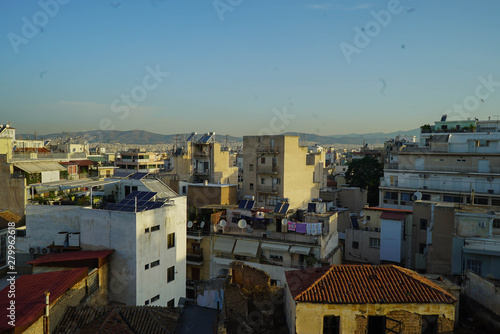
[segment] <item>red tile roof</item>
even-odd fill
[[[406,216],[406,214],[405,213],[391,212],[386,211],[382,213],[380,217],[381,219],[398,220],[404,220]]]
[[[16,327],[24,327],[30,325],[42,315],[45,307],[45,291],[50,291],[49,303],[52,303],[78,282],[88,275],[88,268],[80,268],[78,269],[66,270],[47,273],[20,276],[15,282],[15,311],[16,315],[15,322]],[[13,328],[3,319],[7,319],[7,309],[11,300],[8,296],[10,286],[8,286],[0,291],[0,320],[0,331],[7,330]]]
[[[114,250],[103,250],[99,251],[76,251],[72,252],[52,253],[42,256],[38,258],[26,263],[36,265],[46,263],[58,262],[71,261],[85,260],[94,259],[99,259],[104,258],[110,255]]]
[[[87,160],[77,160],[71,161],[69,162],[74,163],[78,165],[79,166],[86,166],[97,165],[98,163],[91,160],[85,159]]]
[[[374,210],[381,211],[394,212],[409,213],[413,213],[413,211],[412,210],[394,209],[389,208],[375,207],[368,207],[364,209],[367,210]]]
[[[334,304],[399,303],[454,303],[457,299],[429,280],[410,270],[393,265],[381,265],[377,266],[367,265],[334,265],[329,267],[304,269],[306,270],[285,271],[288,286],[294,299],[299,302],[324,303]]]

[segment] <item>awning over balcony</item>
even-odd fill
[[[215,242],[214,247],[214,251],[229,253],[232,253],[233,248],[235,243],[235,239],[234,238],[230,238],[218,237]]]
[[[256,257],[259,245],[259,241],[245,240],[239,239],[241,240],[238,240],[234,249],[234,254],[236,255],[247,256]]]
[[[261,245],[261,249],[273,251],[286,252],[288,252],[288,250],[290,246],[288,245],[279,244],[269,243],[262,243]]]
[[[309,254],[311,250],[311,247],[297,246],[291,246],[290,251],[290,253],[306,255],[310,255]]]
[[[35,163],[14,163],[14,166],[28,173],[38,173],[50,171],[64,171],[67,169],[59,164],[60,163],[54,162],[37,162]]]

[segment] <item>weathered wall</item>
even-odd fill
[[[323,317],[329,315],[340,316],[340,333],[365,333],[368,316],[386,316],[402,322],[402,327],[401,329],[403,333],[420,333],[422,328],[421,315],[438,315],[439,326],[444,330],[441,332],[453,332],[453,327],[455,314],[455,309],[454,304],[360,304],[326,304],[298,303],[296,307],[296,333],[302,333],[319,334],[323,332]]]
[[[250,288],[254,286],[259,285],[270,286],[270,277],[267,273],[262,270],[249,266],[241,262],[235,261],[230,264],[230,271],[232,278],[232,283],[238,284],[242,288]]]
[[[466,271],[466,276],[467,278],[465,286],[464,291],[466,295],[484,306],[490,310],[495,314],[500,316],[500,288],[496,286],[491,282],[477,275],[470,271]]]
[[[0,157],[0,211],[10,210],[23,217],[25,213],[25,207],[27,199],[26,196],[26,184],[24,178],[13,178],[11,172],[11,167],[5,161],[5,155]]]

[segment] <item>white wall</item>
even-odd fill
[[[402,244],[403,222],[398,220],[381,219],[380,246],[380,260],[392,261],[397,262],[401,262],[402,258]]]
[[[41,181],[42,183],[46,182],[59,181],[60,179],[60,172],[58,171],[48,171],[46,172],[41,172]]]

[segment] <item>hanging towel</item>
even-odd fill
[[[312,229],[311,229],[313,224],[309,223],[307,223],[306,226],[306,230],[308,235],[311,235],[312,233]]]
[[[296,231],[296,223],[291,221],[288,221],[288,231]]]
[[[296,223],[296,232],[299,233],[306,233],[307,231],[307,224],[301,223]]]
[[[318,234],[322,234],[322,223],[318,223],[317,226],[317,230]]]

